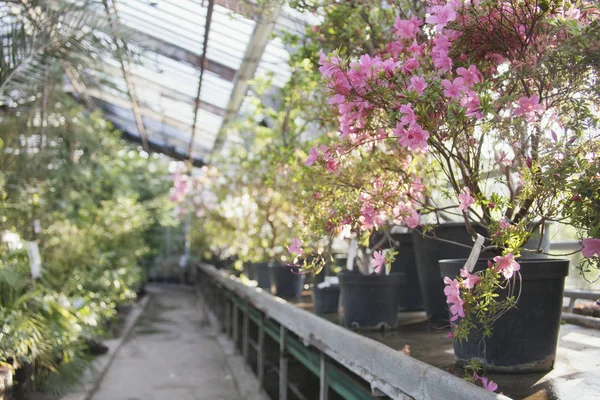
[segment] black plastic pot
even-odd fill
[[[340,290],[339,285],[333,285],[323,288],[319,288],[316,284],[313,288],[313,293],[312,293],[314,309],[315,313],[320,314],[333,313],[337,313],[339,304]]]
[[[491,372],[512,373],[545,372],[553,369],[559,333],[565,278],[568,274],[569,260],[544,258],[518,259],[521,266],[522,286],[517,278],[515,293],[521,292],[517,307],[508,311],[494,323],[492,337],[485,338],[485,355],[483,351],[482,333],[473,331],[468,341],[454,342],[454,350],[457,364],[464,365],[472,358],[476,358],[486,365],[486,370]],[[440,260],[441,276],[457,277],[466,260]],[[482,259],[476,264],[475,272],[487,268],[487,259]],[[499,299],[505,298],[507,291],[499,291]]]
[[[257,281],[257,286],[261,288],[270,290],[271,286],[271,282],[268,263],[254,263],[250,265],[250,274],[253,278],[253,280]]]
[[[469,257],[470,249],[453,243],[427,238],[418,230],[413,230],[413,243],[417,265],[418,277],[424,303],[425,309],[430,320],[435,323],[445,324],[448,318],[448,314],[446,306],[446,299],[443,292],[444,287],[443,282],[440,278],[439,260],[443,259],[464,258]],[[445,223],[435,227],[428,235],[434,234],[439,238],[472,246],[473,241],[464,223]],[[479,233],[485,236],[487,231],[480,225],[474,225],[474,229]]]
[[[269,271],[271,279],[271,292],[275,295],[281,298],[299,300],[302,291],[304,280],[304,275],[302,274],[293,273],[291,267],[284,265],[277,265],[269,267]]]
[[[396,273],[388,275],[364,275],[349,273],[342,273],[339,277],[345,326],[349,328],[361,328],[365,329],[380,328],[395,328],[398,322],[398,291],[406,279],[404,274]]]
[[[399,311],[416,311],[424,309],[422,294],[418,276],[416,258],[413,243],[413,237],[411,233],[398,233],[390,234],[393,240],[399,243],[395,248],[398,253],[394,261],[391,266],[391,273],[404,273],[406,277],[398,292],[399,298]],[[377,244],[381,239],[381,237],[375,236],[374,240]],[[387,241],[383,248],[388,248]]]

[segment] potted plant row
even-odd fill
[[[331,182],[345,183],[348,169],[363,175],[355,196],[321,220],[333,232],[349,230],[364,235],[393,220],[415,230],[414,237],[425,305],[431,318],[451,324],[458,361],[477,360],[487,368],[510,372],[550,370],[554,362],[567,261],[528,256],[543,254],[547,222],[574,224],[583,240],[584,269],[597,268],[600,251],[597,186],[599,141],[597,107],[598,51],[592,44],[598,41],[598,11],[595,5],[526,1],[441,2],[429,6],[423,14],[407,17],[399,12],[387,44],[359,55],[321,54],[320,69],[328,89],[330,102],[339,114],[338,134],[311,148],[306,163],[331,174]],[[441,258],[463,258],[459,261],[443,262],[444,279],[437,264]],[[456,221],[453,225],[439,224],[439,220]],[[377,264],[383,255],[374,251]],[[539,239],[529,242],[536,231]],[[532,351],[522,350],[528,346],[537,348]]]

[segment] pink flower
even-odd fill
[[[450,321],[455,321],[460,317],[464,317],[465,315],[463,306],[464,302],[460,297],[460,283],[455,279],[450,279],[449,277],[445,277],[443,282],[447,285],[444,289],[444,293],[447,298],[447,302],[450,306],[449,310],[452,315]]]
[[[582,245],[583,245],[582,254],[584,257],[592,257],[595,255],[599,255],[600,257],[600,239],[588,238],[584,239],[583,238]]]
[[[499,228],[502,230],[509,228],[511,225],[510,221],[504,217],[499,221]]]
[[[482,385],[485,389],[489,391],[494,392],[498,389],[498,385],[494,382],[484,377],[480,377],[475,371],[473,374],[473,378],[472,378],[475,382],[480,381]]]
[[[404,114],[400,121],[402,125],[407,125],[416,123],[416,117],[411,103],[406,103],[408,104],[404,104],[399,107],[399,111]]]
[[[429,8],[430,17],[429,15],[426,19],[426,22],[430,24],[435,24],[437,31],[441,31],[448,23],[455,20],[457,16],[453,6],[450,4],[443,6],[433,6]]]
[[[424,78],[425,77],[417,76],[412,76],[410,80],[411,88],[416,92],[421,95],[427,86],[427,84]]]
[[[481,82],[482,78],[482,75],[475,65],[472,65],[467,69],[463,67],[459,67],[455,72],[464,79],[464,84],[470,87],[477,83]]]
[[[518,99],[519,106],[515,108],[513,112],[515,116],[525,116],[526,121],[531,123],[535,122],[536,114],[541,114],[544,112],[544,108],[539,102],[539,97],[536,95],[532,95],[534,96],[528,97],[524,96]]]
[[[400,122],[398,123],[394,132],[395,136],[399,137],[399,143],[403,146],[411,150],[419,149],[424,150],[427,148],[427,140],[429,137],[429,132],[423,130],[419,124],[415,123],[410,125],[408,129],[404,129]]]
[[[408,228],[414,229],[415,228],[420,225],[420,216],[417,211],[413,210],[410,216],[408,216],[403,219]]]
[[[464,287],[468,289],[472,289],[480,280],[480,277],[474,274],[469,273],[466,269],[462,268],[460,272],[460,276],[463,278],[462,283]]]
[[[398,41],[394,41],[387,44],[386,45],[386,51],[391,55],[396,58],[398,57],[398,56],[402,51],[404,47],[403,43]]]
[[[419,61],[415,58],[414,57],[412,58],[407,59],[403,67],[404,71],[408,73],[418,68],[419,66]]]
[[[513,253],[509,253],[504,256],[497,256],[493,258],[494,263],[496,264],[495,271],[503,274],[506,279],[510,279],[516,271],[520,271],[520,264],[515,261]]]
[[[454,338],[454,332],[451,332],[447,333],[445,337],[448,338]]]
[[[434,63],[435,68],[439,70],[441,71],[439,72],[445,72],[449,71],[452,67],[453,63],[451,58],[449,57],[448,56],[447,52],[437,52],[432,55],[432,56]]]
[[[412,44],[406,49],[415,56],[418,56],[424,53],[423,52],[424,45],[419,45],[415,39]]]
[[[373,260],[374,272],[379,273],[382,267],[386,264],[386,260],[381,251],[375,251],[374,254],[374,262]]]
[[[452,82],[446,79],[442,80],[441,84],[444,88],[444,96],[454,99],[459,100],[462,94],[466,89],[463,78],[458,77]]]
[[[317,145],[316,145],[309,151],[309,155],[306,160],[305,163],[306,166],[311,166],[315,163],[319,156],[318,150],[317,149]]]
[[[301,247],[302,244],[299,239],[295,238],[294,238],[291,245],[287,247],[288,251],[293,254],[302,255],[303,253],[303,251]]]
[[[475,203],[474,199],[471,195],[470,190],[467,186],[463,188],[464,192],[458,195],[460,203],[459,208],[462,212],[467,212],[469,207]]]
[[[419,31],[419,27],[423,25],[423,21],[418,19],[415,15],[409,20],[402,20],[397,16],[394,26],[394,30],[398,38],[402,38],[409,39],[414,38]]]
[[[487,379],[489,378],[481,377],[480,380],[482,384],[483,388],[491,392],[495,392],[498,388],[498,385],[493,381]]]

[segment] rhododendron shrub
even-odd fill
[[[448,302],[459,338],[465,338],[476,320],[490,333],[492,322],[517,300],[511,294],[502,303],[492,296],[498,289],[515,287],[509,283],[518,278],[520,266],[516,258],[526,251],[522,246],[536,229],[544,229],[545,221],[591,223],[587,239],[584,243],[584,254],[597,261],[598,219],[590,218],[597,209],[597,190],[580,201],[591,178],[596,185],[598,174],[595,153],[591,163],[573,161],[581,158],[581,146],[597,147],[599,142],[597,85],[599,52],[598,9],[591,3],[516,1],[456,1],[431,1],[425,15],[398,17],[393,25],[388,43],[352,58],[337,52],[321,55],[319,69],[328,88],[330,104],[338,113],[338,141],[328,146],[316,145],[307,163],[337,176],[341,166],[356,154],[381,153],[397,158],[397,163],[415,171],[411,177],[424,185],[415,197],[410,189],[410,176],[402,176],[405,191],[388,208],[407,211],[401,222],[418,226],[417,214],[441,210],[435,198],[453,199],[454,209],[443,212],[464,219],[466,228],[475,235],[470,221],[478,221],[490,231],[485,245],[499,254],[486,271],[447,281]],[[364,230],[377,229],[384,218],[368,195],[361,195],[351,207],[360,208]],[[363,188],[368,194],[380,183],[379,191],[386,193],[388,180],[368,182]],[[431,178],[437,170],[445,179],[421,179],[420,172]],[[381,168],[377,157],[371,157],[373,171]],[[331,218],[330,222],[337,227],[340,219]]]

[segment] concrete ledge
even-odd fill
[[[467,400],[493,400],[508,399],[508,397],[490,392],[442,370],[393,350],[385,345],[357,334],[323,319],[311,313],[289,304],[284,300],[265,292],[261,289],[244,285],[240,280],[207,264],[200,264],[199,268],[227,289],[250,302],[253,306],[264,312],[266,316],[278,322],[300,337],[305,345],[312,345],[370,383],[373,392],[381,391],[393,399],[405,399],[409,396],[415,399],[424,400],[456,399]]]
[[[563,312],[561,318],[565,321],[572,324],[582,326],[587,328],[600,329],[600,318],[588,316],[581,315],[567,312]]]
[[[103,355],[95,357],[90,368],[84,374],[80,388],[76,391],[70,393],[62,397],[61,400],[90,400],[95,392],[98,390],[99,386],[113,361],[121,346],[129,336],[133,328],[151,300],[152,295],[149,293],[135,305],[127,317],[120,337],[102,342],[109,348],[107,353]]]

